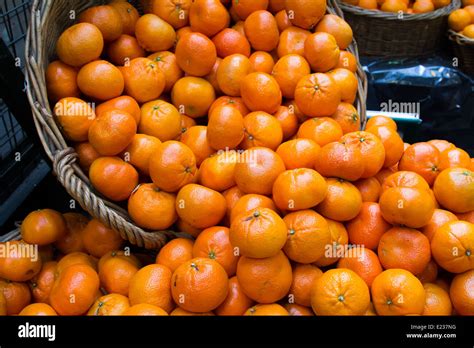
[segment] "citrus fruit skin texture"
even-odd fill
[[[313,283],[311,299],[311,305],[314,312],[318,315],[361,315],[365,313],[370,303],[370,296],[367,284],[354,272],[348,269],[334,269],[326,272]]]
[[[286,226],[283,221],[274,211],[267,208],[258,208],[236,216],[231,226],[230,233],[230,240],[232,245],[238,248],[240,253],[245,256],[256,258],[264,258],[276,255],[281,249],[285,243],[286,239]]]
[[[422,284],[413,274],[406,270],[393,268],[386,270],[378,275],[373,281],[371,289],[373,304],[378,315],[421,315],[424,309],[426,294]]]
[[[8,242],[12,248],[39,249],[37,259],[9,255],[0,259],[0,315],[250,316],[431,315],[474,315],[474,157],[448,140],[432,139],[411,144],[405,143],[393,118],[380,115],[362,120],[358,56],[351,47],[355,33],[344,19],[329,12],[326,0],[143,0],[138,10],[132,1],[115,0],[103,5],[91,4],[78,13],[78,21],[59,34],[55,47],[55,59],[45,66],[45,87],[57,130],[76,154],[70,156],[93,194],[90,198],[113,215],[56,211],[45,206],[22,217],[21,240]],[[427,14],[450,5],[451,0],[342,0],[363,9],[412,14]],[[448,15],[449,28],[474,39],[474,0],[463,0],[463,7]],[[131,238],[115,213],[142,231]],[[167,243],[147,249],[163,236]]]
[[[180,305],[183,309],[193,312],[200,313],[211,311],[215,309],[226,299],[228,292],[228,277],[224,268],[216,261],[206,258],[194,258],[178,267],[173,274],[171,281],[171,290],[174,301]]]

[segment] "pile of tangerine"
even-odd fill
[[[326,13],[325,0],[235,0],[231,2],[212,0],[155,0],[142,3],[146,13],[142,16],[125,0],[90,8],[80,14],[78,23],[65,30],[56,43],[58,60],[51,63],[46,74],[48,94],[54,106],[55,117],[66,138],[73,144],[94,188],[106,198],[127,205],[130,216],[138,226],[153,231],[171,228],[195,236],[195,241],[177,238],[160,250],[155,260],[124,251],[119,235],[96,220],[89,221],[80,216],[68,217],[49,210],[31,213],[22,224],[22,243],[41,245],[48,252],[37,261],[11,257],[0,260],[0,273],[7,314],[32,313],[41,306],[45,311],[62,315],[119,314],[324,315],[427,315],[474,314],[474,184],[473,161],[465,151],[446,141],[440,140],[405,145],[391,119],[375,116],[361,132],[359,115],[353,105],[357,95],[356,58],[346,50],[352,39],[352,30],[343,19]],[[48,284],[37,298],[35,291],[43,282]],[[97,292],[101,286],[108,294]],[[68,300],[74,294],[75,304]]]

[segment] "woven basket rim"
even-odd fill
[[[449,29],[448,32],[449,39],[453,41],[462,46],[474,46],[474,39],[468,37],[451,29]]]
[[[142,229],[134,224],[125,210],[104,198],[94,190],[87,177],[76,163],[77,155],[73,148],[69,146],[54,119],[47,95],[45,79],[45,71],[48,61],[44,62],[45,57],[42,33],[42,28],[51,11],[52,4],[62,0],[34,0],[32,7],[25,48],[26,66],[27,96],[32,109],[34,122],[39,136],[45,150],[53,165],[53,171],[56,175],[58,180],[66,190],[89,214],[120,233],[121,237],[140,247],[144,247],[148,249],[159,249],[170,239],[178,237],[190,237],[186,234],[169,230],[152,232]],[[347,49],[357,57],[358,91],[356,101],[363,127],[366,119],[367,78],[359,62],[356,40]],[[327,0],[327,12],[344,18],[343,13],[335,0]],[[89,1],[99,4],[105,2],[100,0]]]
[[[370,10],[361,8],[361,7],[345,3],[341,0],[337,0],[340,8],[344,11],[349,12],[354,15],[357,15],[386,20],[399,21],[401,22],[406,21],[421,21],[437,19],[437,18],[449,15],[454,9],[460,8],[461,4],[461,0],[452,0],[449,5],[427,13],[413,14],[403,13],[403,17],[401,19],[398,13],[394,13],[386,12],[378,10]]]
[[[19,227],[1,236],[0,237],[0,243],[19,240],[21,239],[21,234],[20,229]]]

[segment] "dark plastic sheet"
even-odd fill
[[[412,143],[436,138],[445,139],[454,143],[470,152],[471,156],[474,156],[474,79],[454,68],[451,61],[438,57],[433,57],[422,59],[373,59],[363,58],[362,63],[367,74],[369,85],[368,110],[380,110],[383,103],[415,103],[412,105],[419,105],[420,115],[423,122],[419,125],[401,125],[405,141]]]

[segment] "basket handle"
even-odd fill
[[[147,232],[136,226],[130,222],[127,212],[120,207],[103,199],[93,192],[88,180],[85,181],[77,176],[74,166],[78,156],[73,148],[70,147],[55,153],[53,161],[53,168],[58,180],[72,197],[75,197],[82,208],[89,212],[90,215],[98,219],[104,223],[109,227],[119,232],[122,238],[128,240],[133,244],[148,249],[158,249],[165,245],[168,240],[184,234],[166,230],[166,231]]]

